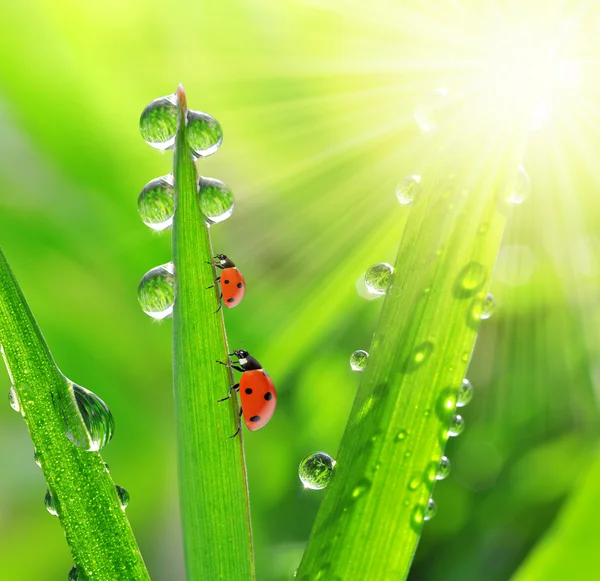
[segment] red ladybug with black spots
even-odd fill
[[[242,372],[240,382],[232,386],[228,396],[218,401],[224,401],[230,398],[233,390],[239,390],[241,398],[240,418],[242,414],[249,431],[255,431],[266,425],[273,415],[276,407],[276,390],[273,382],[260,363],[245,350],[236,350],[229,356],[235,356],[238,360],[237,364],[218,362],[223,365]],[[231,437],[235,437],[239,433],[241,426],[241,421],[237,430]]]
[[[227,308],[232,308],[238,305],[241,301],[245,292],[245,281],[241,273],[230,258],[223,254],[218,254],[214,257],[216,262],[207,262],[216,268],[222,269],[221,275],[215,278],[214,284],[206,288],[213,288],[220,281],[221,292],[220,296],[221,302],[217,311],[218,312],[224,303]]]

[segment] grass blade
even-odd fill
[[[66,437],[65,413],[69,416],[69,422],[80,422],[79,429],[86,430],[80,414],[72,414],[75,402],[71,385],[57,367],[3,253],[0,250],[0,343],[7,368],[38,459],[58,510],[58,514],[78,570],[99,581],[113,581],[117,579],[150,580],[128,521],[117,496],[114,483],[99,453],[82,451]]]

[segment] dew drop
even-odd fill
[[[433,499],[429,499],[427,504],[424,510],[423,516],[423,520],[425,521],[429,521],[430,520],[436,515],[437,511],[437,506],[434,500]]]
[[[36,452],[34,452],[34,456],[33,457],[35,462],[37,466],[41,468],[41,464],[38,453]]]
[[[435,475],[436,480],[442,480],[446,479],[449,475],[451,471],[451,465],[450,461],[446,456],[442,456],[437,469],[436,476]]]
[[[414,509],[412,515],[412,523],[418,528],[423,524],[424,518],[424,509],[421,505],[417,505]]]
[[[365,370],[367,363],[369,355],[366,351],[362,350],[358,350],[353,352],[350,358],[350,364],[351,370],[357,372]]]
[[[216,119],[206,113],[189,110],[187,116],[187,142],[196,157],[206,157],[216,152],[222,143],[223,137],[223,132],[221,126]]]
[[[531,188],[530,179],[523,166],[519,166],[514,184],[509,189],[506,199],[506,202],[510,205],[519,205],[528,198]]]
[[[51,493],[49,489],[47,489],[44,501],[45,502],[45,506],[47,510],[50,514],[54,516],[58,516],[58,505],[54,497]]]
[[[455,389],[447,388],[442,391],[437,402],[436,411],[441,419],[446,419],[450,417],[454,412],[457,404],[457,397]]]
[[[125,510],[128,505],[130,500],[130,496],[128,491],[124,488],[120,486],[116,485],[115,484],[115,488],[120,502],[121,508],[123,510]]]
[[[463,407],[470,403],[472,399],[473,395],[473,389],[472,385],[469,380],[464,378],[458,392],[456,403],[456,407]]]
[[[496,302],[494,297],[491,293],[487,293],[487,294],[483,302],[483,305],[481,313],[481,319],[484,320],[488,319],[492,316],[495,311],[496,307]]]
[[[464,430],[464,422],[463,418],[459,415],[454,415],[451,421],[448,431],[448,435],[452,437],[459,436]]]
[[[65,410],[65,418],[67,425],[67,436],[72,443],[87,451],[97,451],[103,448],[112,438],[115,427],[113,416],[105,402],[92,392],[76,384],[71,383],[77,408],[85,426],[85,430],[81,429],[80,419],[70,410]]]
[[[412,370],[417,368],[421,366],[429,357],[433,351],[434,347],[433,343],[429,341],[426,341],[416,346],[411,354],[409,362],[407,367]]]
[[[390,285],[391,277],[394,270],[392,266],[386,263],[377,263],[369,268],[366,272],[364,277],[366,286],[369,293],[373,295],[382,295],[386,293]]]
[[[174,144],[177,128],[177,99],[175,94],[158,98],[149,103],[143,111],[140,118],[140,131],[143,138],[150,146],[160,150],[164,150],[172,148]]]
[[[68,580],[69,581],[89,581],[89,577],[82,571],[81,571],[76,567],[78,566],[73,566],[69,573]]]
[[[138,210],[141,220],[148,226],[154,230],[159,231],[166,229],[172,226],[175,208],[174,195],[174,184],[172,175],[170,174],[155,179],[149,182],[142,190],[138,198]]]
[[[334,459],[327,454],[322,452],[317,452],[309,455],[304,458],[299,465],[298,471],[299,477],[305,489],[320,490],[327,487],[331,479],[333,472],[336,463]]]
[[[198,192],[200,209],[205,219],[208,224],[214,224],[224,221],[232,215],[234,207],[234,197],[232,192],[227,185],[220,181],[212,178],[200,177],[198,181]]]
[[[440,117],[442,112],[446,105],[447,89],[441,88],[428,93],[420,100],[414,110],[414,118],[417,124],[422,131],[432,134],[438,129],[440,122]]]
[[[472,296],[484,285],[486,278],[486,269],[480,264],[474,261],[467,264],[460,272],[455,285],[455,294],[460,298],[466,298]]]
[[[174,268],[172,263],[167,263],[154,268],[147,272],[139,283],[138,290],[138,300],[143,311],[154,319],[160,320],[171,316],[175,299],[175,283]]]
[[[20,412],[21,411],[20,406],[14,386],[11,386],[8,393],[8,397],[9,403],[12,409],[18,412]]]
[[[408,489],[411,491],[415,491],[420,485],[422,480],[420,475],[413,475],[413,476],[410,480],[408,485]]]
[[[403,429],[399,431],[396,437],[396,441],[399,442],[406,440],[408,433],[406,430]]]
[[[402,180],[398,185],[396,189],[396,195],[398,200],[401,205],[410,205],[415,200],[421,189],[420,180],[421,182],[421,176],[417,174],[413,174]]]
[[[351,496],[353,500],[356,500],[363,496],[370,489],[371,485],[371,481],[363,477],[357,484],[353,490]]]

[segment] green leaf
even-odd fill
[[[0,250],[0,344],[22,414],[31,436],[37,459],[40,464],[78,570],[99,581],[113,581],[117,579],[150,580],[112,479],[99,453],[86,451],[74,445],[67,437],[68,430],[72,435],[87,433],[83,418],[76,405],[72,384],[62,374],[54,362],[42,335],[3,253]],[[43,494],[40,490],[40,507]]]

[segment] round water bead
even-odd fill
[[[20,406],[16,393],[14,386],[11,386],[9,390],[8,395],[9,403],[12,409],[18,412],[20,412]]]
[[[421,189],[420,180],[421,182],[421,175],[414,174],[407,177],[399,183],[396,189],[396,195],[398,200],[401,205],[407,205],[411,204],[419,193]]]
[[[353,371],[357,372],[365,370],[367,363],[369,355],[367,351],[361,350],[357,350],[353,352],[350,358],[350,366]]]
[[[58,516],[58,507],[56,502],[54,498],[49,489],[47,489],[44,500],[46,509],[50,514],[54,516]]]
[[[173,175],[169,174],[155,179],[149,182],[142,190],[138,198],[138,211],[141,219],[147,226],[159,232],[172,226],[175,208]]]
[[[424,514],[423,516],[423,520],[428,521],[430,520],[436,515],[437,511],[437,506],[435,502],[432,498],[430,498],[425,508]]]
[[[448,435],[452,437],[459,436],[464,430],[464,422],[463,418],[459,415],[454,415],[451,420],[451,422],[448,431]]]
[[[92,392],[72,382],[72,386],[79,413],[85,425],[85,432],[82,433],[76,418],[73,414],[65,413],[67,424],[67,436],[75,445],[88,451],[97,451],[101,449],[111,440],[114,433],[115,426],[112,414],[105,402]]]
[[[213,224],[221,222],[230,217],[233,212],[234,206],[234,197],[232,192],[228,186],[219,180],[211,178],[200,177],[198,183],[199,206],[204,217],[208,224]]]
[[[447,89],[441,88],[429,93],[421,98],[414,110],[414,118],[417,124],[422,131],[432,134],[438,129],[442,112],[446,105]]]
[[[506,201],[510,205],[517,205],[526,200],[530,193],[531,187],[530,179],[523,166],[519,166],[514,183],[507,193]]]
[[[386,293],[390,285],[391,277],[394,270],[392,266],[386,263],[377,263],[368,269],[365,274],[365,285],[370,293],[376,295],[382,295]]]
[[[487,293],[482,306],[480,318],[483,320],[489,319],[492,316],[496,309],[496,302],[494,297],[491,293]]]
[[[143,111],[140,118],[140,131],[143,138],[148,144],[157,149],[161,150],[165,150],[173,147],[177,129],[177,99],[175,94],[158,98],[149,103]]]
[[[436,480],[443,480],[448,477],[451,471],[451,465],[450,461],[446,456],[442,456],[437,471],[436,476]]]
[[[463,407],[467,405],[472,400],[473,394],[473,389],[472,385],[469,380],[464,378],[458,392],[456,403],[456,407]]]
[[[114,485],[120,502],[121,509],[125,510],[129,503],[130,499],[130,495],[128,491],[124,488],[118,485]]]
[[[138,288],[138,300],[143,311],[151,317],[158,320],[172,316],[173,307],[175,300],[175,281],[174,268],[172,263],[167,263],[152,269],[146,273],[140,282]]]
[[[300,479],[304,487],[308,489],[317,490],[326,488],[331,479],[335,464],[335,460],[327,454],[322,452],[316,452],[305,457],[301,462],[298,470]]]
[[[472,296],[474,294],[482,287],[486,280],[486,270],[480,263],[472,261],[465,266],[460,272],[457,278],[455,286],[455,292],[459,298],[464,298]]]
[[[206,113],[189,110],[187,116],[187,141],[189,145],[196,157],[206,157],[216,152],[222,143],[223,137],[223,131],[218,121]]]

